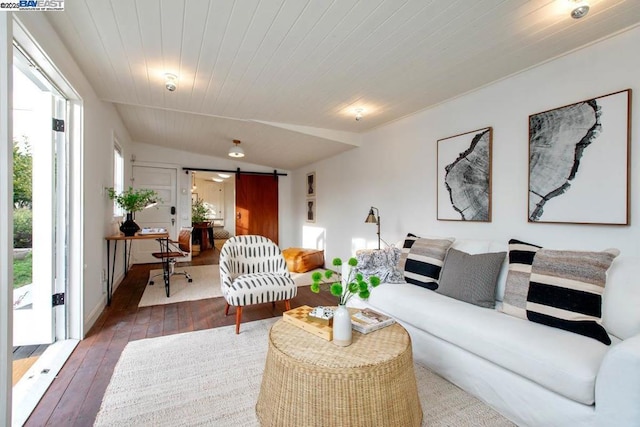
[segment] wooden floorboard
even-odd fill
[[[138,303],[144,291],[150,270],[161,268],[159,263],[133,266],[114,294],[111,306],[105,309],[87,335],[78,345],[27,421],[26,426],[92,426],[115,366],[124,348],[131,341],[236,324],[233,307],[228,316],[224,316],[225,300],[218,298],[139,308]],[[273,309],[271,303],[248,307],[243,312],[243,322],[281,316],[285,304],[279,301]],[[293,307],[301,305],[335,305],[335,298],[326,293],[312,294],[308,287],[300,287],[296,298],[292,302]],[[218,264],[219,249],[204,251],[190,263],[180,265],[197,265]]]

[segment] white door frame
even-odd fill
[[[84,220],[83,193],[84,189],[83,174],[83,104],[79,95],[32,37],[24,24],[14,14],[11,18],[11,29],[9,38],[11,63],[13,59],[13,40],[17,41],[20,46],[41,69],[44,74],[52,81],[66,100],[65,130],[64,135],[66,147],[67,199],[67,238],[67,288],[63,289],[62,284],[56,284],[56,292],[65,292],[65,305],[57,308],[56,313],[66,315],[66,321],[59,323],[56,315],[56,338],[61,339],[65,334],[67,339],[81,339],[85,336],[84,319],[84,290],[83,286],[84,274]],[[12,145],[10,137],[10,150]]]
[[[8,242],[13,242],[13,220],[12,216],[13,196],[12,115],[12,100],[10,95],[12,91],[12,57],[13,53],[12,38],[13,31],[12,26],[13,14],[9,12],[0,12],[0,171],[6,171],[0,174],[0,233],[0,356],[4,362],[0,362],[0,415],[0,424],[11,426],[12,406],[12,383],[11,379],[12,365],[13,325],[13,265],[12,245]]]
[[[68,280],[65,299],[65,310],[68,316],[66,324],[67,338],[75,339],[56,343],[63,345],[68,355],[78,340],[84,338],[83,275],[84,251],[83,166],[83,105],[80,97],[31,37],[23,23],[11,12],[0,12],[0,154],[0,196],[6,203],[0,203],[0,352],[3,360],[0,364],[0,425],[12,425],[12,419],[17,421],[12,414],[14,396],[11,378],[13,337],[13,304],[12,239],[13,233],[12,208],[13,204],[12,191],[12,123],[11,119],[12,103],[11,95],[12,82],[13,40],[15,39],[55,83],[67,99],[67,118],[65,135],[69,159],[67,170],[69,175],[68,188],[69,211],[68,272]],[[57,371],[56,366],[49,366],[51,370],[49,375],[52,379]],[[33,392],[28,395],[33,398]],[[65,357],[59,365],[64,363]]]

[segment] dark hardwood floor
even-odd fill
[[[130,341],[235,324],[233,308],[226,318],[224,312],[225,303],[223,298],[217,298],[164,305],[138,308],[138,303],[144,290],[150,269],[161,268],[159,263],[133,266],[114,294],[111,306],[105,309],[87,335],[78,345],[28,420],[25,426],[92,426],[114,368],[125,346]],[[281,315],[285,304],[279,301],[273,309],[271,303],[247,307],[243,312],[243,323]],[[336,300],[327,293],[313,294],[307,286],[299,288],[298,295],[292,302],[292,307],[303,305],[334,305]],[[218,264],[219,249],[204,251],[190,263],[178,264],[183,265]]]

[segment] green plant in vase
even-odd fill
[[[352,337],[351,328],[351,317],[346,306],[347,302],[355,295],[362,299],[368,299],[371,293],[371,290],[380,284],[380,279],[376,276],[371,276],[366,280],[361,273],[357,273],[355,269],[357,262],[356,258],[349,258],[348,263],[349,271],[343,285],[343,274],[329,269],[323,273],[319,272],[314,272],[311,277],[313,282],[310,288],[312,292],[319,293],[323,285],[327,286],[330,293],[334,296],[338,298],[338,307],[334,313],[333,322],[333,341],[336,345],[343,346],[347,346],[351,344]],[[332,260],[333,267],[342,268],[343,263],[340,258],[336,258]]]
[[[208,210],[204,204],[203,198],[192,203],[192,223],[199,223],[206,222],[208,218]]]
[[[133,236],[140,228],[133,219],[133,214],[162,201],[154,190],[146,189],[136,189],[130,187],[119,194],[112,188],[107,188],[109,198],[114,201],[116,205],[126,212],[126,219],[119,228],[127,236]]]
[[[380,284],[380,279],[376,276],[372,276],[367,279],[360,273],[354,271],[357,264],[357,258],[351,258],[348,260],[349,272],[346,281],[346,290],[343,286],[342,281],[343,277],[341,273],[328,269],[323,273],[319,272],[315,272],[311,275],[313,282],[311,286],[311,291],[315,293],[319,293],[323,284],[328,286],[330,293],[338,298],[338,305],[345,305],[354,295],[358,295],[362,299],[367,299],[370,295],[371,290]],[[333,267],[342,267],[343,261],[339,258],[335,258],[332,262]]]

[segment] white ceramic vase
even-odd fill
[[[350,345],[352,342],[352,327],[350,313],[345,305],[339,305],[334,313],[333,320],[333,343],[339,346],[345,347]]]

